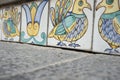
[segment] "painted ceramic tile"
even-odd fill
[[[0,41],[1,39],[1,34],[2,22],[2,8],[0,11]]]
[[[69,48],[77,49],[90,50],[91,50],[92,31],[93,17],[93,10],[94,0],[51,0],[50,3],[50,13],[49,22],[48,39],[48,45],[53,46]]]
[[[37,1],[36,3],[36,1],[28,3],[22,5],[22,19],[21,34],[21,42],[26,43],[36,44],[41,45],[46,45],[47,33],[47,23],[48,19],[47,21],[48,13],[48,1],[50,0],[40,0],[42,1]]]
[[[96,10],[95,17],[94,32],[94,36],[93,51],[107,53],[111,53],[115,54],[116,53],[120,53],[120,19],[119,0],[96,0]]]
[[[21,14],[21,7],[19,6],[13,6],[9,7],[5,7],[3,10],[2,19],[3,19],[2,34],[2,40],[9,41],[19,41],[20,32],[20,28]]]

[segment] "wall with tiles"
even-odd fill
[[[6,6],[0,9],[0,32],[1,40],[6,41],[11,41],[40,45],[49,46],[53,46],[61,48],[67,48],[79,50],[83,50],[96,52],[114,54],[119,54],[120,52],[120,47],[119,49],[120,43],[120,17],[119,4],[119,0],[50,0],[41,0],[37,1],[32,1],[28,3],[24,3],[19,5],[11,6]]]
[[[48,21],[47,23],[48,19],[47,21],[48,13],[48,1],[46,0],[42,0],[44,1],[36,1],[28,3],[22,4],[22,19],[21,23],[22,21],[21,26],[21,42],[26,43],[35,44],[42,45],[46,45],[47,35],[47,27]]]
[[[81,2],[78,0],[54,0],[50,1],[50,11],[48,31],[48,45],[60,47],[62,47],[76,49],[88,50],[91,51],[92,34],[93,24],[93,10],[94,0],[88,0],[90,1],[83,0],[83,2]]]
[[[2,30],[1,31],[2,27],[2,10],[0,10],[0,41],[2,37],[1,38],[1,34]]]
[[[2,24],[3,24],[1,30],[2,30],[1,34],[2,32],[1,36],[2,34],[2,40],[9,41],[14,41],[18,42],[20,37],[20,29],[21,15],[21,6],[12,6],[8,7],[3,8],[2,12],[3,10],[2,14],[3,16],[2,17],[3,21]]]
[[[119,0],[96,0],[95,11],[95,17],[94,28],[93,47],[93,51],[105,53],[109,53],[109,54],[111,53],[116,54],[118,53],[119,55],[120,51],[120,12],[119,5],[120,7]]]

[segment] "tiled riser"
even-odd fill
[[[120,43],[120,32],[119,28],[120,22],[120,12],[115,13],[115,12],[120,10],[117,5],[119,0],[113,0],[113,2],[109,0],[47,0],[41,0],[39,1],[35,1],[15,6],[10,6],[2,8],[0,11],[0,39],[4,41],[10,41],[26,43],[40,45],[49,46],[53,46],[63,48],[67,48],[80,50],[84,50],[96,52],[107,53],[119,53],[120,51],[119,47]],[[101,4],[101,6],[97,6]],[[14,16],[10,16],[13,15],[14,13]]]
[[[120,21],[119,23],[120,16],[119,5],[120,7],[119,2],[119,0],[111,0],[111,3],[110,0],[108,0],[108,2],[104,0],[103,1],[99,0],[97,0],[96,3],[95,19],[94,26],[94,32],[93,36],[94,34],[93,43],[93,51],[105,53],[111,53],[115,54],[118,53],[119,55],[120,51],[120,47],[119,49],[120,43]]]
[[[93,8],[94,0],[89,0],[88,3],[84,0],[83,3],[84,6],[78,6],[79,0],[67,0],[69,1],[64,0],[60,1],[56,0],[51,0],[50,5],[50,12],[48,31],[48,45],[60,47],[70,48],[77,49],[89,50],[90,52],[91,48],[92,32],[93,25],[92,27],[93,19]],[[60,10],[64,10],[63,11],[61,14]],[[86,3],[88,6],[85,6]],[[63,16],[60,15],[65,15]],[[86,7],[86,9],[84,8]],[[66,7],[67,6],[69,7]]]
[[[2,17],[2,25],[1,29],[2,33],[1,31],[2,35],[1,33],[2,39],[2,40],[9,41],[14,41],[18,42],[20,37],[20,29],[21,15],[21,6],[10,6],[12,7],[7,7],[3,8]]]
[[[0,40],[1,40],[1,33],[2,23],[2,19],[0,19]],[[0,18],[2,17],[2,10],[0,10]]]
[[[43,1],[27,3],[22,5],[22,16],[21,31],[21,42],[26,43],[36,44],[41,45],[46,45],[47,35],[47,25],[48,9],[48,2],[45,0]]]

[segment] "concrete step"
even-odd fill
[[[21,44],[5,42],[0,42],[1,46],[0,47],[0,80],[119,80],[120,78],[120,57],[118,56],[110,55],[96,54],[92,54],[80,52],[66,50],[55,48],[44,47],[36,46],[25,44]]]

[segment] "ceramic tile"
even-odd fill
[[[49,19],[48,36],[48,45],[53,46],[68,48],[76,49],[89,50],[90,52],[91,48],[92,35],[93,21],[93,12],[94,0],[51,0],[50,3],[50,10]]]
[[[119,0],[96,0],[96,7],[95,16],[94,31],[93,47],[93,51],[98,52],[107,53],[111,53],[115,54],[116,53],[120,53],[120,26],[119,28],[120,24],[120,19]]]
[[[3,18],[3,22],[2,25],[3,23],[2,30],[2,40],[7,41],[14,41],[18,42],[19,40],[20,32],[20,28],[21,14],[21,6],[7,6],[9,7],[5,7],[3,10],[2,17],[3,15],[2,20]]]
[[[42,45],[46,45],[47,33],[47,23],[48,19],[47,21],[48,13],[48,1],[50,0],[43,0],[41,1],[36,1],[28,3],[23,4],[22,7],[22,19],[21,34],[21,42],[26,43],[35,44]]]
[[[0,9],[0,41],[1,39],[1,35],[2,29],[1,31],[2,25],[2,9]]]

